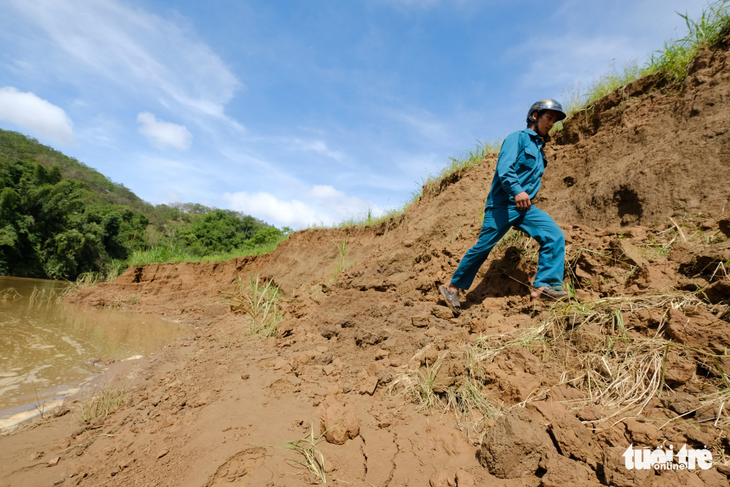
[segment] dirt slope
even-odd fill
[[[476,241],[496,158],[492,157],[473,170],[454,176],[413,206],[403,218],[376,227],[297,232],[270,255],[215,263],[153,265],[131,269],[114,282],[78,292],[72,301],[88,305],[127,308],[193,324],[195,335],[133,365],[118,363],[114,378],[127,387],[124,405],[105,419],[81,425],[76,415],[81,403],[69,404],[72,413],[48,420],[32,430],[0,438],[2,485],[216,485],[296,486],[313,479],[290,462],[297,452],[268,447],[329,430],[319,446],[326,460],[328,483],[335,485],[531,486],[608,485],[729,485],[722,450],[730,451],[725,379],[730,373],[728,315],[730,248],[728,132],[730,55],[724,46],[700,54],[683,92],[666,92],[653,80],[640,81],[599,102],[591,112],[576,116],[555,138],[548,155],[550,163],[538,203],[562,224],[568,244],[568,277],[575,285],[577,299],[561,303],[530,302],[527,286],[536,269],[536,246],[516,232],[507,237],[486,263],[466,297],[463,314],[455,319],[440,300],[436,286],[447,281],[465,251]],[[251,272],[279,284],[285,297],[279,337],[263,340],[248,336],[246,316],[232,312],[224,299]],[[710,448],[716,463],[711,469],[655,472],[625,470],[621,455],[627,447],[684,445]]]
[[[595,107],[573,117],[556,137],[549,155],[553,162],[546,176],[540,202],[556,219],[598,226],[649,224],[661,224],[674,215],[705,213],[722,213],[730,209],[726,182],[730,180],[730,112],[727,107],[730,94],[730,58],[727,41],[716,49],[701,51],[691,64],[684,90],[678,95],[668,88],[663,93],[661,81],[651,78],[641,79],[597,102]]]

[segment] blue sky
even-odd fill
[[[613,65],[620,67],[632,60],[642,63],[667,40],[684,35],[684,23],[676,11],[697,17],[708,2],[670,0],[556,1],[548,2],[480,0],[179,0],[2,0],[0,12],[0,128],[23,132],[89,165],[152,203],[191,202],[243,211],[278,226],[301,228],[311,224],[331,224],[401,206],[424,178],[481,141],[492,141],[524,126],[525,111],[534,100],[550,97],[563,100],[572,86],[586,86]]]

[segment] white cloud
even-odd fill
[[[112,160],[108,161],[111,169],[108,174],[115,180],[121,180],[114,171],[123,172],[127,174],[124,184],[133,189],[138,196],[153,204],[192,201],[207,205],[219,204],[215,201],[223,190],[214,190],[215,185],[222,184],[226,176],[230,177],[230,172],[210,162],[207,158],[199,159],[186,153],[173,153],[168,158],[169,151],[163,155],[159,152],[135,152],[127,153],[116,151]]]
[[[561,37],[548,40],[541,44],[541,55],[532,61],[529,69],[522,75],[521,84],[523,88],[537,85],[546,88],[558,88],[573,84],[587,85],[601,73],[606,72],[610,62],[614,60],[618,61],[617,69],[621,69],[625,63],[637,59],[644,54],[644,50],[633,44],[629,38],[615,37],[599,37],[585,38],[577,34],[567,34]],[[513,50],[511,54],[519,52],[522,57],[533,50],[529,43],[525,43],[517,49]]]
[[[232,209],[246,213],[276,225],[302,228],[314,223],[322,222],[326,224],[331,223],[331,217],[319,212],[311,206],[298,200],[280,200],[270,193],[262,192],[237,192],[224,194],[222,198]]]
[[[8,121],[36,135],[59,143],[70,144],[74,143],[73,123],[69,117],[63,109],[41,98],[30,92],[22,92],[13,87],[0,88],[0,119]]]
[[[343,162],[344,156],[341,152],[329,149],[325,142],[318,140],[302,141],[298,141],[300,145],[303,150],[308,151],[314,152],[319,154],[333,159],[339,162]]]
[[[420,138],[425,138],[433,142],[441,143],[453,139],[453,135],[450,132],[451,127],[449,123],[445,123],[427,110],[420,108],[407,108],[400,110],[390,109],[385,110],[386,114],[398,122],[400,127],[413,133]]]
[[[76,128],[76,135],[80,145],[84,145],[88,144],[97,146],[101,146],[111,150],[118,151],[120,150],[118,143],[119,134],[124,132],[124,127],[114,119],[101,114],[90,118],[90,123],[86,122],[83,126]],[[73,105],[82,106],[84,102],[75,101]]]
[[[251,215],[278,226],[289,226],[295,228],[305,228],[314,224],[332,225],[351,218],[364,217],[370,210],[374,216],[380,215],[382,211],[370,203],[357,197],[349,196],[329,185],[314,185],[303,192],[300,199],[280,199],[270,193],[262,192],[237,192],[224,194],[221,199],[232,209]]]
[[[139,93],[152,93],[162,104],[169,103],[184,110],[192,116],[204,115],[228,121],[236,130],[243,127],[225,115],[225,106],[242,85],[217,54],[210,49],[180,17],[173,16],[177,22],[163,18],[116,0],[8,0],[7,4],[13,7],[29,21],[29,35],[23,39],[26,49],[35,51],[34,57],[45,66],[46,71],[55,69],[63,80],[74,81],[83,86],[87,85],[91,76],[104,78],[120,87]]]
[[[174,189],[168,189],[165,191],[165,195],[167,199],[167,201],[172,202],[185,202],[184,197],[182,193]]]
[[[147,137],[152,144],[159,148],[163,148],[169,146],[182,150],[186,150],[190,147],[192,140],[192,135],[185,126],[159,120],[152,114],[148,112],[143,112],[138,115],[137,120],[140,125],[138,129],[141,134]]]
[[[342,152],[330,149],[325,141],[318,139],[314,139],[282,136],[264,137],[260,136],[248,138],[251,141],[275,143],[280,146],[285,147],[289,150],[307,152],[312,152],[334,160],[340,163],[345,163],[345,156]]]

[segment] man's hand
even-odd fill
[[[518,210],[527,210],[531,207],[531,202],[530,198],[526,192],[521,192],[515,196],[515,202]]]

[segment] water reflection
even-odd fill
[[[48,298],[62,293],[68,284],[64,282],[0,277],[0,411],[43,401],[70,387],[74,387],[99,373],[99,361],[121,359],[140,354],[146,354],[161,348],[178,337],[191,334],[188,327],[147,316],[132,313],[64,304]],[[14,295],[12,287],[21,297]]]

